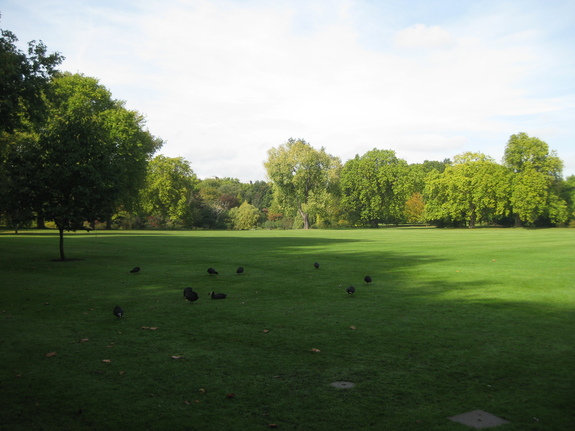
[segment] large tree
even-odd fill
[[[146,184],[141,193],[141,205],[145,216],[154,221],[148,225],[158,227],[192,227],[194,216],[192,204],[198,180],[188,161],[181,157],[171,158],[159,155],[150,161],[146,179]]]
[[[352,221],[377,227],[380,222],[397,223],[403,219],[405,203],[409,196],[411,190],[407,175],[408,171],[408,165],[404,160],[397,158],[394,151],[388,150],[373,149],[361,156],[357,155],[346,162],[342,170],[341,175],[342,203],[347,210]]]
[[[474,228],[479,222],[490,222],[496,217],[507,216],[509,209],[509,182],[507,170],[491,158],[480,153],[474,153],[468,152],[455,157],[453,165],[447,166],[443,173],[433,171],[427,178],[425,192],[426,205],[425,210],[427,220],[442,220],[452,224],[466,223],[469,228]]]
[[[28,181],[33,190],[35,210],[49,220],[53,220],[60,232],[60,258],[65,261],[64,246],[64,231],[77,230],[86,221],[107,220],[119,202],[134,193],[132,189],[141,183],[143,177],[139,170],[145,169],[145,164],[153,152],[161,145],[161,141],[142,129],[143,122],[136,113],[125,110],[122,103],[112,99],[110,92],[95,79],[78,74],[58,74],[53,80],[47,101],[48,118],[39,130],[37,142],[24,149],[24,159],[33,164],[34,173]]]
[[[534,224],[539,221],[545,220],[551,223],[562,223],[568,220],[567,204],[559,195],[559,185],[562,180],[561,176],[563,163],[554,150],[550,151],[548,144],[536,137],[531,137],[524,132],[510,136],[504,152],[503,163],[512,173],[511,204],[516,226],[520,226],[525,223]]]
[[[327,153],[324,148],[318,150],[314,148],[304,140],[300,139],[296,140],[290,138],[287,142],[276,148],[268,149],[268,159],[264,164],[266,168],[268,177],[272,181],[274,189],[274,195],[280,207],[288,211],[297,211],[303,222],[304,229],[310,229],[310,215],[320,215],[327,210],[331,195],[337,191],[341,163],[339,159]]]

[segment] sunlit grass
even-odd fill
[[[568,430],[575,419],[575,398],[573,394],[575,313],[575,231],[566,229],[531,230],[513,229],[442,230],[434,229],[381,229],[377,230],[206,232],[100,232],[69,234],[66,239],[66,255],[79,261],[53,262],[58,256],[57,234],[32,231],[19,235],[0,235],[1,314],[0,429],[154,429],[249,430],[270,428],[308,430],[457,430],[463,428],[446,417],[479,408],[510,420],[506,430]],[[200,293],[200,300],[192,304],[184,300],[181,290],[188,285]],[[328,384],[341,379],[357,383],[354,389],[335,389]],[[228,294],[223,302],[207,299],[211,290]],[[125,318],[117,319],[111,312],[116,303],[125,309]],[[210,277],[205,270],[212,265],[221,275]],[[344,291],[352,283],[358,289],[353,297]],[[362,281],[367,273],[375,279],[371,286]],[[240,276],[234,272],[240,264],[247,270]],[[143,269],[139,274],[128,273],[136,265]]]

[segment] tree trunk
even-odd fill
[[[60,227],[59,232],[60,237],[59,244],[60,256],[62,261],[65,261],[64,246],[64,229],[61,229]]]
[[[514,226],[517,227],[522,227],[523,225],[523,224],[518,214],[514,214],[515,222]]]
[[[44,216],[42,215],[38,215],[37,218],[37,228],[40,229],[46,229]]]
[[[304,223],[304,229],[308,229],[310,228],[309,221],[309,215],[302,210],[300,209],[298,209],[298,211],[302,218]]]
[[[472,229],[475,228],[476,219],[476,215],[474,211],[473,211],[470,216],[468,228]]]

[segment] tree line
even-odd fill
[[[563,163],[544,141],[523,133],[512,135],[507,143],[502,164],[481,153],[464,153],[445,160],[410,164],[396,156],[395,151],[376,148],[343,163],[323,148],[317,149],[302,139],[292,139],[269,150],[265,166],[269,180],[243,183],[233,178],[198,179],[187,160],[157,155],[164,142],[149,132],[143,115],[128,108],[95,78],[56,70],[64,58],[60,53],[49,53],[42,42],[29,41],[27,54],[16,47],[17,37],[9,31],[1,30],[0,45],[1,72],[0,127],[0,216],[5,224],[17,229],[34,224],[38,227],[55,226],[60,232],[61,255],[64,260],[63,233],[70,230],[102,228],[146,229],[153,228],[222,229],[344,227],[410,223],[473,227],[484,224],[541,226],[564,225],[574,218],[575,177],[562,178]]]

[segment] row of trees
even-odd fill
[[[258,227],[271,228],[295,228],[357,226],[377,227],[381,224],[426,223],[442,226],[467,226],[472,228],[480,224],[512,226],[548,226],[565,224],[574,217],[575,177],[561,178],[562,162],[546,143],[523,133],[511,136],[507,144],[502,165],[482,153],[465,153],[455,156],[453,160],[429,161],[419,164],[409,164],[390,150],[373,149],[342,164],[338,158],[327,153],[324,148],[316,149],[303,140],[291,140],[268,151],[268,159],[264,162],[270,182],[243,183],[232,178],[198,180],[186,159],[157,156],[149,162],[146,180],[140,193],[139,203],[131,213],[125,211],[115,219],[116,226],[132,228],[222,228],[249,229]]]
[[[269,150],[266,167],[274,188],[275,203],[288,213],[301,215],[304,227],[308,226],[311,218],[318,225],[377,226],[381,223],[430,223],[445,226],[462,226],[475,227],[478,223],[508,225],[563,225],[574,217],[575,177],[562,178],[562,162],[546,143],[524,133],[510,136],[501,165],[485,154],[469,152],[455,156],[453,162],[449,160],[410,164],[396,156],[393,150],[373,149],[342,164],[338,159],[325,153],[325,149],[315,150],[303,140],[291,140],[279,147]]]
[[[15,47],[16,37],[3,29],[0,44],[1,74],[0,131],[0,215],[16,229],[35,220],[40,228],[46,221],[54,224],[60,232],[61,256],[64,260],[63,232],[87,227],[128,228],[269,228],[357,226],[377,226],[382,223],[432,223],[444,226],[475,226],[479,224],[526,225],[560,225],[573,218],[575,178],[562,179],[562,162],[545,142],[522,133],[510,136],[501,165],[482,153],[465,153],[448,160],[409,164],[390,150],[374,149],[345,162],[299,139],[290,139],[285,143],[269,150],[265,165],[269,180],[244,183],[232,178],[197,179],[188,160],[155,155],[164,143],[146,129],[144,116],[128,109],[95,79],[79,74],[62,73],[55,70],[64,58],[58,53],[49,54],[42,43],[30,42],[27,56]]]

